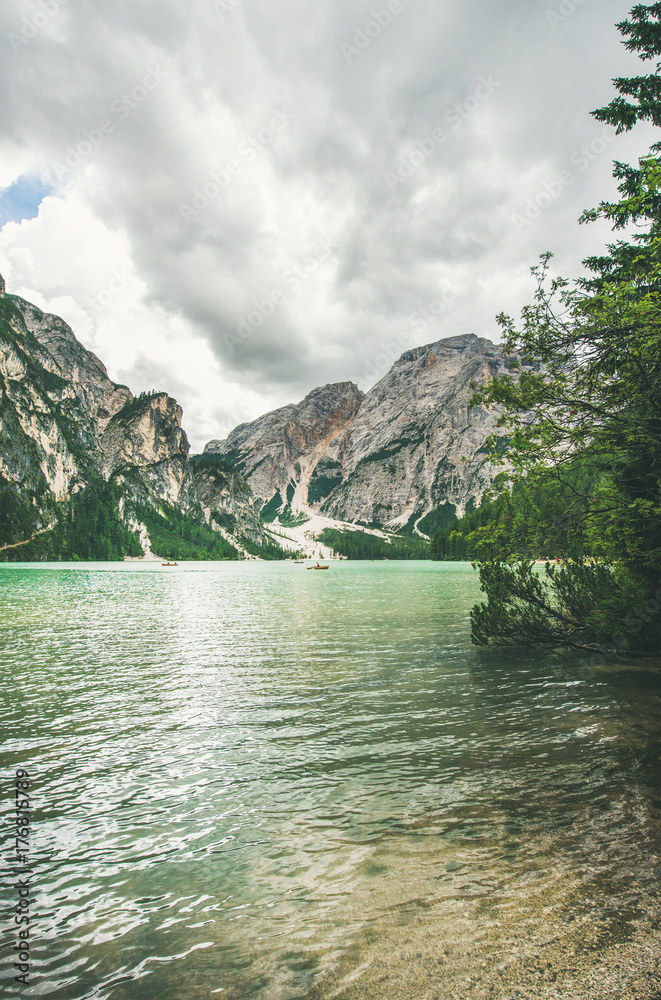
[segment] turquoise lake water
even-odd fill
[[[468,616],[480,587],[469,564],[335,562],[325,574],[288,563],[181,564],[176,570],[145,563],[0,567],[2,798],[10,810],[17,767],[30,775],[32,880],[31,987],[22,994],[69,1000],[245,1000],[486,997],[563,996],[563,976],[570,982],[635,944],[656,949],[660,918],[661,812],[658,783],[659,671],[652,665],[608,664],[593,671],[575,659],[548,659],[536,652],[493,654],[471,647]],[[5,886],[2,903],[10,942],[13,892]]]

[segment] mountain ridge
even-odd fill
[[[404,352],[388,372],[365,394],[352,382],[335,383],[312,389],[300,403],[289,404],[235,428],[225,439],[208,441],[203,453],[223,455],[240,469],[256,496],[266,505],[279,501],[279,510],[320,513],[344,522],[369,524],[394,530],[416,524],[437,507],[447,505],[462,514],[470,504],[477,505],[498,470],[487,461],[485,440],[497,432],[498,410],[470,405],[473,383],[481,384],[508,370],[514,357],[504,357],[501,346],[471,333],[434,341]]]
[[[0,483],[2,519],[0,553],[21,555],[14,550],[57,526],[61,528],[86,491],[101,489],[105,521],[118,517],[128,530],[141,539],[142,550],[151,551],[142,514],[167,520],[169,511],[197,521],[224,539],[223,551],[245,556],[252,551],[274,547],[261,524],[252,494],[237,472],[223,464],[214,471],[195,468],[189,457],[190,443],[181,425],[183,409],[166,391],[133,395],[128,387],[112,382],[103,363],[78,341],[70,327],[61,318],[45,312],[21,297],[7,294],[4,280],[0,275]],[[116,524],[115,537],[123,534]]]
[[[0,515],[0,558],[53,529],[61,550],[73,551],[71,537],[62,525],[78,511],[92,540],[85,551],[96,551],[92,536],[112,522],[110,553],[136,547],[126,532],[141,540],[137,551],[156,552],[185,534],[191,543],[180,551],[197,552],[195,538],[217,555],[196,557],[273,557],[278,547],[328,554],[318,543],[319,531],[364,528],[383,536],[384,531],[427,534],[439,509],[444,520],[477,504],[497,471],[489,463],[484,442],[497,431],[498,409],[471,406],[472,388],[508,370],[511,361],[497,344],[472,334],[451,337],[405,351],[367,393],[348,380],[312,388],[299,403],[291,403],[235,427],[226,438],[208,442],[201,456],[191,456],[180,404],[164,390],[134,395],[128,387],[112,381],[100,359],[81,344],[64,320],[7,291],[0,275]],[[85,506],[87,497],[104,511],[98,524]],[[58,557],[56,544],[35,551]]]

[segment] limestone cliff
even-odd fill
[[[132,397],[128,388],[112,383],[100,361],[78,343],[69,327],[57,317],[47,315],[20,298],[5,295],[3,282],[0,300],[0,476],[18,490],[46,504],[66,498],[73,489],[80,488],[102,461],[99,438],[101,427]]]
[[[141,528],[136,509],[159,510],[165,504],[183,514],[201,517],[242,550],[228,525],[257,546],[271,543],[263,531],[250,490],[235,472],[223,478],[206,471],[197,472],[188,457],[189,443],[181,424],[182,408],[165,392],[134,396],[126,386],[113,383],[101,361],[79,343],[70,327],[62,320],[18,297],[6,294],[4,282],[0,276],[0,490],[3,507],[12,512],[11,524],[5,524],[0,542],[10,547],[23,543],[23,535],[32,534],[57,523],[62,502],[86,490],[92,481],[115,482],[121,489],[121,511],[131,528]]]
[[[104,478],[109,480],[113,476],[143,499],[154,498],[187,511],[196,503],[193,473],[188,460],[189,444],[186,435],[181,426],[182,410],[175,400],[165,393],[155,393],[131,400],[108,421],[100,437]]]
[[[259,516],[259,504],[246,482],[239,472],[228,464],[221,463],[207,464],[202,457],[198,456],[193,461],[196,495],[203,508],[208,511],[213,522],[234,536],[252,543],[260,547],[269,542]]]
[[[352,382],[324,386],[314,390],[299,404],[292,404],[272,412],[250,423],[240,425],[223,441],[211,441],[205,448],[205,454],[221,454],[242,472],[255,496],[267,501],[278,492],[284,497],[300,477],[322,457],[332,441],[347,428],[355,417],[363,399],[363,394]]]
[[[462,513],[469,501],[478,502],[496,471],[486,462],[485,440],[496,431],[497,411],[470,407],[471,383],[482,384],[507,368],[500,346],[471,334],[442,340],[404,353],[384,378],[364,396],[352,383],[341,383],[314,390],[300,404],[287,406],[234,429],[226,440],[209,442],[204,453],[221,454],[240,468],[256,495],[267,502],[273,497],[297,510],[316,510],[343,521],[360,522],[395,528],[419,522],[426,513],[443,504],[451,504]]]

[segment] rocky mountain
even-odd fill
[[[280,506],[293,500],[296,492],[296,508],[307,502],[308,497],[302,485],[319,465],[331,444],[348,428],[358,412],[364,395],[353,383],[348,382],[316,388],[299,404],[291,404],[266,415],[253,422],[241,425],[232,432],[226,441],[213,441],[205,446],[204,454],[219,454],[241,471],[256,497],[264,501],[281,498]]]
[[[292,536],[279,542],[291,548],[316,546],[319,530],[360,525],[430,534],[435,524],[479,502],[495,471],[487,462],[485,441],[497,431],[497,411],[470,407],[471,383],[482,384],[508,368],[499,346],[473,335],[449,338],[404,353],[380,382],[365,394],[349,381],[315,388],[300,403],[288,405],[234,429],[227,439],[209,442],[202,456],[190,456],[180,405],[164,391],[134,396],[128,387],[113,383],[100,359],[81,345],[66,322],[7,292],[0,277],[0,558],[43,534],[51,539],[46,558],[73,551],[71,538],[84,530],[91,539],[107,531],[106,558],[133,549],[162,553],[181,541],[183,557],[216,558],[233,554],[278,555],[264,523],[276,519]]]
[[[1,526],[0,552],[23,545],[30,537],[44,533],[61,522],[66,504],[95,484],[111,483],[116,487],[121,517],[128,528],[139,532],[143,545],[149,547],[149,533],[141,518],[150,514],[163,517],[168,509],[206,525],[223,537],[233,550],[245,552],[245,544],[259,548],[271,545],[260,520],[254,498],[241,475],[221,461],[190,461],[188,440],[181,426],[182,410],[175,400],[163,392],[134,397],[129,388],[111,381],[102,362],[79,343],[70,327],[61,318],[45,313],[19,297],[6,294],[4,282],[0,276],[0,458]]]
[[[425,525],[425,517],[438,508],[462,514],[469,503],[478,503],[497,470],[487,463],[485,441],[497,431],[497,410],[469,406],[473,383],[480,385],[507,370],[508,359],[503,356],[501,347],[470,334],[442,340],[404,353],[383,378],[365,395],[350,381],[316,388],[300,403],[286,406],[233,430],[226,439],[208,442],[204,453],[222,456],[238,468],[269,514],[287,511],[318,512],[343,521],[393,529]]]

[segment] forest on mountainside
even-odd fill
[[[323,530],[319,536],[319,540],[338,554],[353,560],[374,560],[389,559],[396,560],[429,559],[429,543],[422,539],[392,535],[387,539],[362,531],[342,531],[328,528]]]

